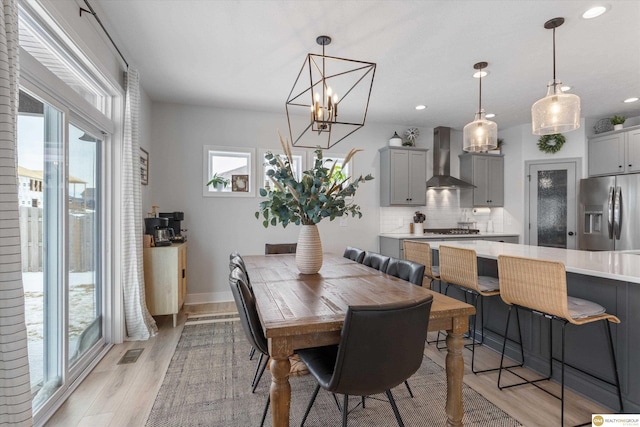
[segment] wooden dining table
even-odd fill
[[[352,305],[374,305],[421,300],[427,295],[433,295],[428,331],[446,330],[447,334],[446,376],[447,380],[447,395],[445,408],[448,426],[461,426],[463,416],[462,393],[464,362],[462,354],[463,346],[463,334],[468,330],[469,316],[476,312],[473,306],[422,287],[413,285],[408,282],[334,254],[325,254],[323,265],[318,274],[304,275],[299,273],[295,264],[295,255],[281,255],[243,256],[254,291],[257,307],[264,332],[268,342],[272,380],[270,391],[273,426],[289,426],[291,391],[289,380],[290,358],[297,349],[337,344],[340,340],[340,334],[348,307]]]

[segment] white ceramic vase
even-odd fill
[[[323,260],[322,246],[320,237],[316,224],[312,225],[302,225],[300,230],[296,252],[296,266],[301,274],[316,274],[322,266]]]
[[[623,128],[623,124],[616,124],[612,127],[614,127],[614,130],[622,130]]]
[[[424,224],[422,223],[414,223],[413,226],[413,234],[416,235],[423,235],[424,233]]]

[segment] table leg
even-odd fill
[[[270,364],[270,368],[272,379],[270,390],[270,394],[272,413],[272,425],[275,427],[289,427],[290,402],[291,398],[291,389],[289,381],[290,364],[289,355],[284,356],[272,356]]]
[[[446,404],[447,422],[447,426],[462,426],[463,411],[462,394],[464,367],[464,360],[462,355],[463,347],[463,333],[467,330],[468,320],[468,316],[465,321],[461,319],[454,319],[454,325],[453,329],[447,331],[447,336],[446,340],[447,344],[446,369],[447,383],[447,399]]]

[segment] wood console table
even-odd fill
[[[272,255],[244,257],[255,293],[257,306],[272,358],[270,369],[272,375],[271,394],[273,426],[289,426],[291,391],[289,380],[290,357],[296,349],[328,345],[339,343],[344,317],[349,305],[370,305],[422,299],[427,294],[433,295],[428,331],[447,330],[448,352],[446,359],[447,391],[446,409],[448,426],[461,426],[463,417],[462,390],[464,368],[462,335],[467,331],[469,318],[475,311],[473,306],[385,274],[337,255],[325,254],[323,267],[317,275],[300,275],[295,265],[295,255]]]

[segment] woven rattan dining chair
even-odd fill
[[[564,264],[560,262],[500,255],[497,260],[501,286],[501,298],[509,307],[505,337],[507,336],[510,316],[513,308],[518,312],[519,307],[549,318],[549,375],[544,378],[529,380],[512,371],[509,367],[502,367],[506,343],[503,344],[498,384],[499,390],[525,384],[531,384],[561,400],[561,425],[564,425],[564,383],[565,365],[572,366],[565,362],[565,330],[568,323],[578,326],[600,321],[604,324],[609,343],[609,350],[613,366],[614,383],[580,369],[580,371],[617,388],[620,412],[623,412],[623,404],[610,324],[621,322],[616,316],[606,313],[605,308],[594,302],[567,295],[566,272]],[[561,362],[561,395],[558,396],[540,386],[536,383],[552,378],[553,360]],[[562,324],[562,340],[561,359],[553,358],[552,353],[553,341],[551,324],[554,319]],[[519,377],[523,382],[501,386],[501,379],[503,369]]]
[[[442,281],[446,283],[445,292],[446,296],[450,285],[454,285],[465,292],[465,298],[470,295],[476,311],[470,332],[472,356],[471,366],[473,374],[499,370],[500,368],[493,368],[478,370],[474,368],[476,344],[482,345],[484,341],[484,298],[500,295],[500,288],[498,278],[486,276],[478,276],[476,250],[439,245],[440,276]],[[478,314],[478,298],[480,302],[480,316],[481,338],[479,342],[476,337]],[[521,355],[523,355],[522,340],[520,337],[519,343]],[[440,332],[438,333],[437,347],[439,343]],[[522,363],[511,367],[522,366]]]
[[[365,255],[365,251],[354,247],[348,246],[347,246],[344,252],[343,256],[346,258],[350,259],[359,263],[362,263]]]
[[[394,304],[367,306],[350,306],[346,314],[339,345],[298,350],[298,354],[306,364],[318,383],[299,426],[303,426],[321,387],[330,392],[344,395],[342,407],[342,426],[347,427],[348,395],[357,396],[367,396],[385,392],[400,427],[404,425],[392,394],[390,390],[400,384],[416,372],[422,364],[425,341],[433,296],[429,295],[425,299]]]
[[[432,290],[434,281],[440,282],[439,266],[432,266],[432,251],[429,243],[425,241],[409,240],[404,240],[403,245],[404,259],[419,263],[425,266],[424,276],[429,280],[429,286]]]

